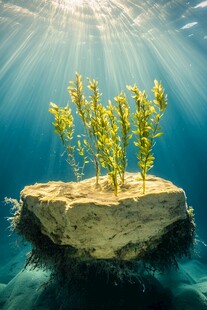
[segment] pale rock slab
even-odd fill
[[[24,209],[32,212],[38,223],[42,234],[46,235],[54,243],[59,245],[70,246],[77,250],[76,256],[82,258],[85,256],[95,259],[115,259],[120,257],[123,260],[132,260],[140,256],[146,245],[152,249],[158,244],[160,239],[179,221],[187,218],[187,209],[185,192],[168,181],[154,176],[148,176],[146,184],[146,193],[142,195],[142,182],[139,174],[131,173],[126,173],[126,180],[125,184],[119,191],[118,196],[115,196],[108,184],[107,176],[100,177],[100,187],[95,187],[95,178],[86,179],[78,183],[72,182],[49,182],[45,184],[35,184],[24,188],[21,193],[21,198]]]

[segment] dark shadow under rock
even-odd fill
[[[159,309],[172,309],[172,297],[169,291],[163,288],[159,282],[152,276],[143,276],[142,278],[132,277],[130,281],[129,280],[120,282],[117,282],[117,278],[111,277],[108,279],[105,274],[96,274],[96,270],[92,270],[88,273],[88,277],[81,280],[72,279],[69,283],[62,283],[57,282],[52,285],[48,286],[39,298],[37,305],[38,309],[55,310],[60,309],[64,310],[68,309],[73,310],[94,310],[101,309],[109,310],[111,309],[116,310]],[[53,301],[51,302],[51,297]]]

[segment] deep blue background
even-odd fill
[[[53,101],[62,106],[68,102],[67,86],[70,79],[74,79],[75,71],[81,73],[86,82],[86,76],[98,79],[104,102],[118,94],[128,84],[137,83],[139,87],[150,92],[154,79],[161,80],[168,95],[168,108],[162,122],[164,135],[155,146],[156,161],[151,173],[168,179],[185,190],[189,204],[195,208],[198,235],[207,243],[206,225],[207,217],[207,89],[206,81],[207,77],[207,3],[196,1],[145,1],[110,1],[92,1],[81,5],[81,1],[76,1],[76,7],[68,0],[59,5],[57,1],[0,1],[0,202],[0,240],[5,241],[8,234],[6,217],[9,216],[9,208],[3,205],[4,196],[19,198],[19,193],[25,185],[52,180],[72,180],[70,170],[61,154],[63,150],[59,139],[53,132],[52,117],[48,112],[49,102]],[[132,144],[128,150],[129,156],[128,170],[137,171],[135,148]],[[85,177],[93,175],[93,169],[88,167]]]

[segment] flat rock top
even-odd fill
[[[97,187],[95,184],[95,177],[88,179],[86,179],[78,183],[74,182],[51,181],[47,183],[37,183],[33,185],[25,187],[21,193],[21,197],[28,196],[32,196],[33,198],[37,198],[41,201],[52,201],[59,200],[64,201],[68,203],[80,200],[84,202],[90,201],[91,202],[102,205],[106,205],[119,203],[119,201],[124,200],[129,198],[131,199],[145,196],[151,194],[157,194],[166,193],[164,194],[183,192],[183,190],[174,185],[172,182],[151,175],[147,176],[146,187],[146,191],[143,195],[142,188],[142,182],[141,177],[139,173],[126,173],[125,180],[125,184],[119,188],[118,196],[114,196],[113,189],[109,184],[107,176],[101,176],[99,180],[99,184]]]

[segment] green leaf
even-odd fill
[[[153,137],[153,138],[157,138],[163,135],[163,133],[162,132],[155,134]]]

